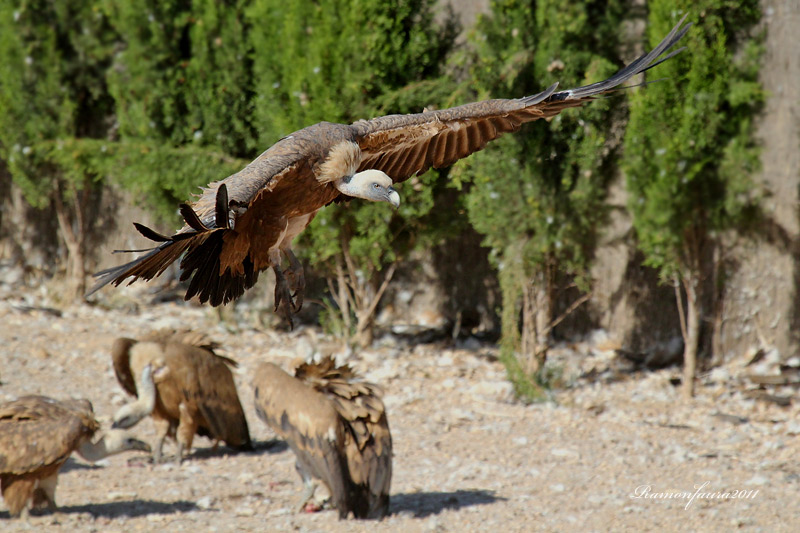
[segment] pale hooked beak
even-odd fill
[[[389,190],[388,201],[396,210],[400,204],[400,196],[394,188],[390,187]]]

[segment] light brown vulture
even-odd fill
[[[114,416],[114,427],[131,427],[150,414],[156,423],[159,435],[153,457],[155,462],[161,462],[164,441],[169,436],[178,442],[177,462],[181,461],[184,454],[190,451],[195,433],[215,440],[215,446],[221,441],[238,450],[252,450],[252,445],[247,424],[230,368],[238,366],[236,362],[214,352],[215,344],[202,334],[183,331],[161,331],[150,334],[141,341],[119,337],[112,346],[112,360],[117,379],[124,390],[139,399],[120,408]]]
[[[97,442],[91,442],[100,427],[94,416],[91,403],[87,400],[75,400],[59,401],[44,396],[30,395],[0,405],[0,485],[3,497],[12,517],[27,511],[27,503],[31,502],[33,508],[45,508],[56,510],[55,493],[59,471],[74,450],[86,460],[94,462],[113,454],[130,450],[151,451],[147,444],[130,436],[127,432],[113,429],[107,432]]]
[[[276,274],[275,305],[291,325],[291,314],[302,306],[304,283],[303,268],[290,249],[292,240],[307,226],[320,209],[336,200],[353,197],[399,205],[400,198],[392,185],[433,168],[446,167],[484,147],[502,134],[519,130],[524,123],[555,116],[567,108],[578,107],[602,95],[617,90],[624,82],[677,54],[681,49],[666,53],[683,37],[690,25],[683,26],[685,15],[662,42],[608,79],[579,88],[557,91],[557,83],[538,94],[516,99],[495,99],[411,115],[389,115],[348,125],[320,122],[284,137],[240,171],[220,181],[210,183],[195,202],[179,206],[186,225],[170,237],[135,223],[140,234],[160,244],[131,262],[96,273],[98,280],[87,296],[109,283],[118,285],[128,278],[149,280],[157,276],[183,254],[181,281],[191,279],[185,296],[187,300],[197,295],[200,301],[216,306],[237,298],[256,283],[259,272],[271,267]],[[280,269],[282,253],[290,264],[286,272]]]
[[[261,363],[257,368],[253,382],[256,412],[280,437],[286,440],[296,457],[298,472],[306,484],[303,506],[311,500],[314,489],[313,478],[321,480],[327,488],[340,517],[345,519],[351,512],[355,518],[381,518],[387,515],[392,469],[392,442],[386,414],[379,388],[358,378],[348,365],[336,367],[334,360],[329,357],[317,364],[303,364],[297,367],[294,378],[272,363]]]

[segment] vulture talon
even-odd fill
[[[291,292],[292,311],[297,314],[302,308],[304,300],[304,294],[305,282],[302,268],[299,272],[290,268],[283,272],[286,279],[288,288]]]
[[[285,248],[284,251],[289,261],[289,267],[283,273],[288,283],[289,288],[293,293],[293,299],[292,308],[294,313],[298,313],[302,308],[305,285],[304,270],[302,264],[293,253],[290,248]]]
[[[274,311],[279,313],[288,323],[292,330],[293,326],[292,314],[300,309],[295,303],[287,277],[284,274],[277,266],[274,270],[276,275],[275,298],[275,306]],[[302,306],[302,295],[300,301]]]

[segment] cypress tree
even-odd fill
[[[765,97],[757,79],[760,44],[755,40],[746,38],[747,30],[761,17],[758,1],[698,0],[694,1],[652,0],[648,4],[648,35],[651,46],[688,10],[695,25],[684,39],[687,50],[663,65],[656,75],[670,78],[667,82],[654,84],[632,96],[630,119],[625,139],[624,167],[629,193],[629,204],[639,245],[646,257],[646,264],[658,269],[662,278],[675,284],[685,346],[683,391],[686,397],[692,396],[700,335],[706,312],[706,285],[713,279],[714,259],[720,249],[722,232],[732,229],[746,230],[754,205],[750,176],[757,167],[758,152],[753,140],[753,115]]]
[[[603,220],[606,188],[614,167],[614,133],[611,127],[619,98],[595,101],[579,110],[567,110],[548,123],[535,123],[512,135],[507,135],[453,169],[460,179],[472,184],[466,200],[470,222],[482,235],[498,268],[502,297],[502,357],[519,395],[534,397],[541,394],[543,364],[552,330],[557,292],[576,281],[581,289],[588,291],[587,273],[597,232]],[[606,78],[622,65],[616,54],[623,1],[599,0],[581,2],[494,0],[489,15],[480,18],[472,40],[475,50],[470,73],[479,98],[517,97],[537,93],[557,81],[565,88],[583,85]]]
[[[175,205],[185,200],[201,186],[223,178],[239,170],[257,150],[256,133],[252,121],[252,84],[244,13],[245,1],[220,3],[213,0],[167,0],[156,2],[123,1],[103,4],[109,19],[120,37],[119,48],[107,76],[116,111],[118,144],[114,147],[116,161],[115,180],[147,202],[149,207],[176,225]]]
[[[14,181],[21,189],[30,204],[40,209],[53,208],[61,235],[68,251],[67,276],[70,283],[70,296],[82,295],[85,281],[86,236],[96,219],[90,215],[91,206],[98,200],[106,142],[113,115],[113,102],[106,87],[104,74],[111,61],[115,37],[97,1],[65,0],[61,2],[33,1],[12,1],[0,3],[0,106],[0,154]]]

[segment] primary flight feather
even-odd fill
[[[495,99],[411,115],[392,115],[356,122],[350,125],[321,122],[284,137],[240,171],[220,181],[209,183],[195,203],[179,206],[186,225],[172,236],[163,235],[136,223],[139,233],[160,244],[129,263],[98,272],[98,282],[87,296],[109,283],[118,285],[128,278],[151,280],[183,254],[181,281],[190,280],[185,299],[198,298],[215,306],[229,302],[254,285],[260,272],[271,267],[276,275],[275,304],[291,324],[291,314],[302,306],[304,282],[302,266],[291,250],[291,241],[306,227],[320,209],[343,196],[400,205],[400,197],[392,185],[433,168],[443,168],[479,150],[504,133],[515,132],[525,123],[555,116],[568,107],[577,107],[603,94],[618,90],[624,82],[679,53],[683,48],[668,52],[690,28],[684,17],[656,47],[604,81],[565,91],[556,91],[557,83],[537,95],[514,99]],[[286,271],[281,269],[282,255],[290,262]]]

